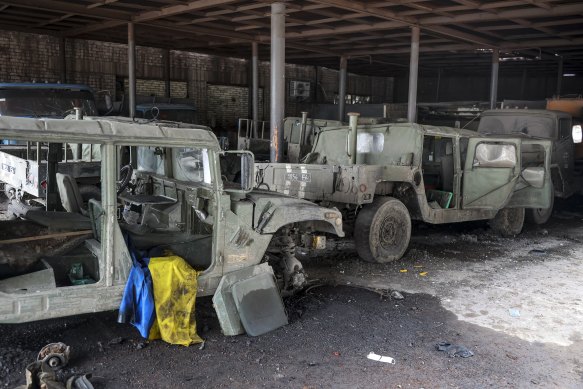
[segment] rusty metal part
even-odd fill
[[[47,344],[41,349],[37,357],[37,360],[47,363],[53,370],[58,370],[62,368],[67,365],[69,361],[70,351],[70,347],[65,344],[61,342]]]

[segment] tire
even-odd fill
[[[551,198],[550,208],[532,208],[527,210],[525,216],[528,223],[532,224],[541,225],[546,223],[551,217],[554,205],[554,194]]]
[[[360,257],[367,262],[382,263],[387,263],[401,258],[407,249],[409,244],[411,233],[411,221],[409,213],[405,205],[400,201],[391,197],[376,197],[372,203],[364,206],[357,216],[355,223],[354,239],[356,249]]]
[[[504,237],[513,237],[521,233],[524,224],[525,216],[525,208],[504,208],[498,212],[494,218],[490,220],[489,224],[492,229]]]

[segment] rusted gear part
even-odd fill
[[[45,362],[54,370],[58,370],[62,368],[67,365],[69,361],[70,351],[70,347],[65,344],[61,342],[47,344],[41,349],[38,355],[37,360]]]

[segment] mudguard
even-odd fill
[[[283,226],[295,223],[309,223],[314,230],[324,232],[333,233],[340,237],[344,236],[342,225],[342,215],[336,208],[326,208],[305,200],[295,198],[271,192],[256,190],[248,194],[247,198],[254,203],[255,209],[255,216],[253,226],[256,232],[263,234],[272,234],[278,231]]]

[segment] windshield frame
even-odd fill
[[[73,108],[77,106],[82,106],[84,115],[94,116],[98,114],[94,96],[90,90],[78,89],[79,90],[52,88],[24,88],[22,89],[0,89],[0,115],[6,116],[27,117],[52,117],[63,118],[73,112]]]

